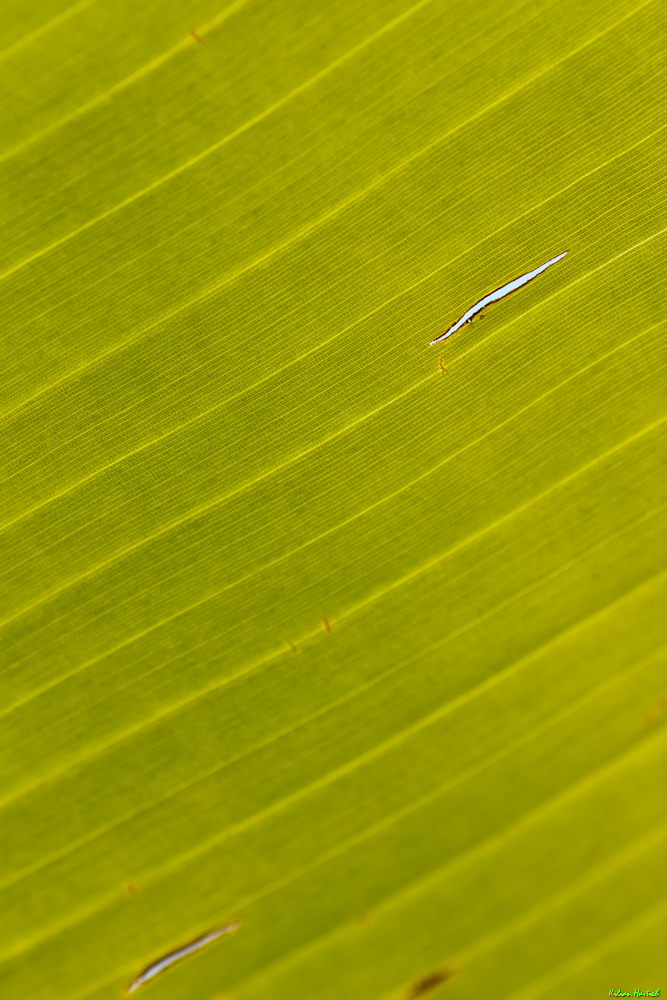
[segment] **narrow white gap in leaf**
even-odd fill
[[[478,314],[488,305],[506,296],[531,281],[549,267],[561,260],[569,252],[566,250],[543,264],[521,276],[514,279],[497,289],[489,293],[472,306],[444,333],[429,343],[431,346],[449,337],[465,324],[471,322],[474,316]]]
[[[151,964],[128,986],[126,992],[130,993],[134,991],[140,986],[154,977],[159,973],[187,955],[203,947],[221,935],[236,930],[240,924],[240,920],[214,930]]]

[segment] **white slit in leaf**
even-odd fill
[[[471,322],[474,316],[478,314],[488,305],[506,296],[531,281],[546,269],[562,259],[569,251],[565,251],[529,272],[511,281],[497,289],[489,293],[466,311],[447,331],[429,343],[431,346],[449,337],[467,323]]]
[[[238,928],[240,920],[230,924],[209,933],[172,952],[148,966],[127,988],[126,992],[131,993],[144,983],[150,980],[164,970],[182,958],[206,945],[221,935],[232,931]]]

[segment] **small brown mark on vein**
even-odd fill
[[[193,29],[190,29],[190,34],[195,41],[199,45],[203,44],[203,40],[199,34]]]
[[[286,641],[286,642],[289,646],[291,650],[295,653],[297,652],[297,648],[295,644],[289,639],[284,640]]]
[[[324,617],[323,622],[324,626],[328,634],[331,634],[332,628],[331,630],[331,625],[328,619]]]
[[[433,990],[438,986],[450,979],[456,974],[456,970],[449,968],[443,968],[429,973],[422,977],[411,985],[406,995],[406,1000],[414,1000],[425,995]]]
[[[449,373],[444,364],[444,361],[442,357],[439,360],[439,366],[441,371],[443,375],[448,375]]]
[[[124,887],[128,895],[132,896],[136,895],[137,891],[136,886],[132,883],[127,882]]]

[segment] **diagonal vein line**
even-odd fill
[[[195,698],[188,699],[180,705],[172,706],[163,714],[169,715],[173,712],[178,710],[185,705],[196,698],[205,696],[209,690],[214,690],[214,689],[232,681],[245,674],[251,672],[256,669],[263,664],[276,656],[281,654],[271,653],[268,657],[264,657],[258,662],[254,663],[249,667],[231,677],[225,679],[224,681],[218,682],[209,689],[209,688],[203,691],[198,692],[194,697]],[[365,601],[360,605],[353,608],[344,614],[339,617],[343,618],[348,617],[358,611],[360,607],[371,602],[376,599],[380,595],[373,595],[370,601]],[[43,692],[34,692],[27,698],[23,701],[13,706],[9,711],[13,711],[14,709],[38,696],[38,695]],[[452,634],[452,636],[456,635],[460,632],[462,632],[471,627],[471,623],[468,624],[457,630]],[[494,613],[494,609],[490,609],[492,610],[480,616],[480,620],[482,620],[490,615],[490,614]],[[505,604],[511,603],[513,599],[511,598],[507,600],[509,601],[501,602],[501,606]],[[43,690],[47,690],[51,687],[56,685],[49,685]],[[303,637],[305,638],[300,639],[301,644],[308,637]],[[85,664],[79,669],[83,669],[90,664]],[[157,721],[154,719],[149,720],[152,722]],[[448,553],[446,553],[443,558],[447,557]],[[452,640],[450,635],[449,640],[442,640],[447,641]],[[162,714],[157,717],[162,718]],[[8,712],[4,712],[3,714],[8,714]],[[663,508],[658,508],[658,511],[662,509]],[[93,660],[92,663],[96,662],[96,660]],[[477,622],[473,622],[472,625],[473,625]],[[313,631],[312,635],[316,634]],[[59,680],[54,683],[59,683]],[[594,545],[593,549],[597,547]],[[619,345],[622,347],[625,345]],[[608,353],[614,353],[613,351]],[[129,736],[129,733],[125,734]],[[550,576],[554,574],[549,574]]]
[[[519,990],[512,993],[506,1000],[533,1000],[567,979],[584,971],[600,958],[606,955],[628,939],[649,931],[654,925],[667,917],[667,900],[663,899],[633,919],[628,921],[615,931],[603,937],[592,946],[579,952],[568,961],[557,966]],[[645,840],[652,839],[650,833]]]
[[[381,596],[407,584],[434,568],[452,555],[485,536],[502,525],[509,523],[512,519],[588,472],[614,454],[633,444],[663,425],[667,420],[667,414],[619,442],[565,476],[528,500],[516,506],[510,511],[456,543],[443,553],[424,563],[395,581],[378,590],[356,606],[358,609],[372,603]]]
[[[276,112],[356,56],[374,42],[409,18],[433,0],[419,0],[419,2],[372,34],[314,75],[219,140],[146,186],[72,231],[12,266],[0,275],[1,281],[95,225],[152,192],[202,161]],[[175,48],[191,47],[192,39],[187,35]],[[158,58],[163,61],[170,57],[171,51]],[[245,4],[249,0],[237,0],[237,6]],[[644,0],[643,7],[655,0]],[[138,72],[145,76],[144,70]]]
[[[489,524],[461,540],[449,549],[411,571],[358,604],[358,609],[377,600],[381,596],[417,578],[474,541],[484,537],[497,527],[510,521],[517,515],[607,459],[611,455],[634,443],[661,426],[667,420],[664,416],[612,446],[531,498]],[[292,551],[266,563],[259,571],[252,571],[232,583],[186,607],[123,641],[104,653],[81,665],[13,705],[8,711],[12,711],[47,690],[133,642],[207,602],[261,572],[318,542],[381,504],[386,502],[426,477],[457,454],[450,456],[437,466],[427,471],[411,483],[367,507],[365,511],[358,512]]]
[[[301,161],[324,144],[325,140],[321,137],[314,147],[301,149],[290,159],[284,162],[270,174],[263,177],[245,191],[249,192],[264,186],[268,179],[290,171],[294,163]],[[61,193],[89,175],[97,167],[89,165],[82,173],[44,193],[33,203],[33,207],[56,194]],[[520,12],[532,7],[529,0],[514,0],[515,6],[503,10],[502,15],[492,22],[495,28],[506,22],[513,24],[513,18]],[[387,94],[395,95],[400,88],[396,86],[390,86],[383,91],[383,97],[373,99],[370,104],[365,104],[365,111],[375,110],[385,102]],[[413,103],[432,91],[433,87],[452,74],[448,73],[445,77],[436,78],[427,84],[412,97],[410,103]],[[497,44],[504,42],[516,33],[516,29],[512,26],[508,34],[501,36],[500,41],[495,41],[483,46],[476,59],[491,52]],[[153,250],[160,247],[197,225],[196,221],[187,223],[165,240],[158,240],[154,245]],[[153,251],[147,250],[129,259],[124,264],[109,273],[113,274],[124,269],[142,257],[149,255]],[[209,98],[226,89],[224,84],[219,84],[208,90],[206,94]],[[15,221],[25,214],[25,210],[19,210],[12,216],[7,217],[6,222]],[[544,10],[550,10],[559,0],[545,0]],[[368,136],[370,129],[365,127],[357,137],[359,141]],[[236,194],[226,202],[226,207],[233,204],[243,196]],[[174,120],[183,119],[189,113],[181,108]],[[37,320],[49,313],[56,306],[52,306],[36,316]],[[538,14],[532,14],[524,23],[530,24]],[[134,139],[124,147],[129,149],[137,143]],[[150,127],[144,134],[144,138],[156,130]],[[98,279],[87,286],[88,289],[99,283]],[[68,301],[80,293],[76,293],[61,301]],[[346,162],[349,157],[349,150],[344,156],[342,162]],[[200,27],[199,36],[206,29]],[[52,221],[53,216],[49,216],[46,221]],[[210,22],[206,27],[211,28]]]
[[[124,461],[207,417],[234,400],[257,389],[261,385],[272,380],[283,372],[301,362],[310,355],[322,349],[394,302],[429,280],[456,261],[518,221],[538,210],[551,201],[559,197],[566,191],[639,147],[667,129],[666,124],[582,175],[541,201],[509,220],[488,236],[387,299],[324,341],[317,344],[290,361],[218,403],[125,454],[31,508],[23,512],[12,520],[0,525],[0,531],[17,523],[22,519]],[[107,355],[101,355],[84,366],[70,373],[57,382],[45,387],[32,397],[25,400],[15,408],[0,416],[1,420],[27,405],[59,384],[80,373],[84,368],[92,366]],[[624,256],[630,250],[626,250],[599,266],[586,272],[578,280],[583,280]],[[6,484],[39,462],[37,459],[2,481]],[[139,335],[138,333],[111,350],[109,354],[121,350]],[[662,230],[630,248],[634,249],[667,231]],[[76,435],[59,446],[64,447],[76,441],[81,435]],[[125,412],[127,408],[118,412],[108,419],[112,419]],[[525,313],[541,305],[546,299],[539,302]],[[157,326],[166,317],[162,317],[154,322]],[[105,420],[92,426],[100,427]],[[192,299],[183,308],[192,304]],[[467,350],[458,356],[465,356]]]
[[[515,317],[497,331],[474,344],[466,350],[461,352],[457,355],[457,360],[476,350],[494,336],[519,319],[550,302],[564,292],[567,291],[618,261],[629,253],[647,244],[667,233],[667,226],[626,249],[586,272],[574,278],[566,285],[562,286],[549,295],[528,307],[519,315]],[[665,320],[661,320],[655,325],[659,325]]]
[[[498,852],[504,841],[522,833],[527,827],[534,826],[565,803],[581,795],[582,788],[587,792],[596,781],[607,777],[610,771],[618,770],[637,756],[642,756],[641,750],[655,750],[655,744],[660,742],[657,737],[651,743],[622,754],[609,764],[604,765],[582,780],[575,783],[508,827],[502,834],[493,835],[483,842],[405,888],[393,893],[370,911],[375,914],[397,909],[406,901],[422,893],[435,883],[450,875]],[[263,891],[241,901],[237,905],[237,910],[251,905],[269,896],[329,860],[328,854],[314,865],[305,866],[292,875],[277,880]],[[315,941],[301,948],[293,949],[292,953],[271,964],[272,968],[287,964],[295,954],[300,956],[318,949],[332,939],[345,932],[348,920]],[[105,985],[118,979],[114,976],[98,981],[91,990],[88,986],[84,992],[79,992],[73,1000],[84,1000]],[[652,837],[651,833],[640,839],[637,852],[641,854],[644,842],[648,848]],[[663,824],[654,836],[657,843],[662,837]]]
[[[261,474],[249,483],[243,484],[224,496],[199,507],[110,557],[21,609],[9,618],[0,623],[0,629],[43,604],[48,602],[82,581],[98,574],[106,568],[152,541],[168,534],[179,526],[198,517],[281,470],[305,458],[317,450],[327,446],[338,437],[349,432],[435,377],[438,373],[433,373],[350,424],[338,429],[326,438],[317,442],[309,448]],[[388,502],[437,472],[448,463],[482,442],[558,391],[565,385],[599,363],[650,331],[654,327],[649,327],[571,375],[555,386],[543,393],[472,441],[458,449],[392,493],[388,494],[319,535],[246,575],[171,616],[167,621],[176,618],[272,566],[281,562],[300,551],[315,544],[323,538],[367,514],[375,508]],[[565,286],[549,298],[554,297],[570,286]],[[542,307],[546,299],[531,308]],[[575,284],[584,279],[580,277],[571,283]],[[631,251],[625,250],[619,257]]]
[[[582,697],[514,740],[468,767],[430,791],[324,852],[315,859],[240,900],[231,908],[239,912],[358,845],[385,831],[401,820],[430,804],[444,794],[478,775],[550,730],[638,669],[647,658],[643,659],[625,671],[599,685]],[[460,701],[469,701],[472,693],[468,693],[441,709],[347,764],[333,771],[215,837],[144,875],[143,884],[154,883],[179,870],[194,859],[271,817],[376,758],[412,736],[421,729],[454,710]],[[535,816],[552,811],[554,802],[561,803],[574,795],[572,791],[584,786],[588,790],[600,777],[642,751],[660,749],[667,733],[663,732],[620,755],[565,790],[558,793],[508,829],[512,831],[536,822]],[[111,892],[50,928],[47,934],[36,935],[7,952],[3,962],[31,950],[62,931],[81,922],[116,902],[118,898],[117,892]],[[468,852],[442,867],[451,870],[469,863],[469,855],[492,853],[511,833],[504,831]],[[420,882],[439,879],[443,869],[439,869]],[[398,895],[405,896],[416,890],[412,886]],[[479,687],[493,686],[494,678]]]
[[[85,290],[75,293],[60,301],[61,305],[81,295],[108,277],[134,264],[140,259],[149,255],[156,249],[162,247],[199,224],[196,220],[182,225],[180,229],[176,230],[166,239],[159,240],[153,245],[152,249],[143,251],[128,259],[123,264],[107,273],[103,279],[98,278],[87,285]],[[246,194],[263,187],[271,178],[290,171],[292,165],[306,158],[313,152],[321,148],[326,140],[320,139],[313,147],[299,151],[291,160],[287,160],[271,173],[261,178],[245,190]],[[515,0],[516,5],[513,10],[509,8],[503,12],[503,16],[492,23],[497,27],[505,21],[511,21],[513,15],[526,7],[530,7],[530,0]],[[436,78],[430,82],[411,99],[409,103],[413,103],[431,92],[436,84],[441,83],[452,74],[448,73],[444,77]],[[400,88],[394,86],[386,89],[382,98],[376,98],[369,104],[365,105],[365,111],[374,110],[381,106],[386,99],[387,94],[395,95]],[[495,48],[497,44],[511,38],[516,29],[512,28],[508,35],[501,37],[500,41],[490,43],[482,48],[480,55],[486,55]],[[73,181],[69,181],[38,198],[36,204],[53,195],[59,193],[72,186]],[[360,142],[368,137],[371,131],[370,126],[363,129],[359,134],[356,141]],[[36,315],[35,319],[40,319],[56,308],[58,304],[49,307],[42,312]],[[226,203],[226,208],[239,201],[243,196],[238,194],[230,198]],[[89,175],[93,167],[89,167],[81,174],[76,176],[75,180],[80,180]],[[223,84],[209,91],[209,97],[224,88]],[[19,212],[6,221],[14,221],[20,218],[23,212]],[[349,160],[350,154],[349,149],[343,157],[343,163]],[[551,0],[550,4],[545,9],[549,9],[559,0]],[[177,117],[184,117],[187,113],[181,110]],[[528,24],[535,18],[531,15],[525,23]],[[203,218],[210,218],[211,213],[207,214]],[[47,221],[52,220],[52,215]]]
[[[464,352],[467,353],[469,352]],[[407,390],[410,391],[412,390]],[[627,252],[626,250],[625,252]],[[473,347],[473,349],[474,349],[474,348]]]
[[[73,292],[35,315],[34,321],[42,319],[58,308],[89,295],[92,289],[131,267],[135,267],[157,249],[163,249],[201,224],[201,217],[210,222],[214,214],[209,210],[205,215],[194,220],[183,222],[179,229],[152,244],[151,248],[139,251],[101,276],[90,280],[84,288]],[[298,152],[283,164],[272,169],[272,172],[258,179],[241,193],[231,196],[225,203],[226,209],[242,201],[245,196],[264,189],[268,182],[282,176],[286,181],[270,194],[275,200],[294,184],[290,174],[297,164],[325,146],[325,140],[321,138],[315,145]],[[356,264],[351,273],[360,272],[368,264],[390,253],[390,248],[386,247],[370,257],[362,264]],[[666,126],[661,126],[653,133],[648,133],[641,139],[627,147],[626,151],[635,148],[661,132]],[[356,141],[367,143],[372,129],[368,127],[361,131]],[[558,142],[547,142],[542,151],[556,152],[560,147]],[[504,177],[516,169],[516,164],[506,164],[498,176]],[[422,220],[412,231],[417,234],[429,226],[429,222]],[[441,219],[447,215],[447,208],[441,208],[429,221]],[[449,208],[460,206],[464,199],[459,193],[455,200],[449,204]],[[340,163],[349,165],[352,155],[348,148]],[[580,130],[578,125],[567,129],[563,136],[569,137]],[[377,110],[383,99],[375,99],[366,109]],[[409,241],[409,237],[405,235],[392,246],[406,245]],[[310,297],[311,302],[323,297],[327,292],[321,291]],[[614,155],[598,166],[603,166],[617,159],[623,153]],[[314,176],[315,168],[311,166],[304,176],[304,180]],[[418,94],[421,98],[436,85],[432,84]],[[339,287],[345,280],[338,278],[329,287]],[[218,233],[227,226],[226,222],[222,227],[215,228],[213,232]],[[25,329],[29,323],[17,327],[17,331]],[[274,322],[267,330],[275,328]],[[396,87],[389,92],[395,93]],[[290,315],[295,309],[285,315]]]
[[[511,824],[500,834],[496,834],[404,888],[392,894],[367,912],[379,915],[398,910],[406,903],[428,891],[444,878],[495,854],[507,842],[531,827],[536,826],[569,802],[589,792],[596,784],[609,778],[614,772],[636,763],[636,758],[644,756],[646,751],[654,754],[663,750],[660,744],[664,742],[665,730],[650,740],[621,754],[611,761],[597,768],[590,774],[558,793],[517,821]],[[608,866],[611,873],[616,866],[613,860],[618,857],[621,865],[661,841],[667,830],[667,824],[660,824],[647,834],[636,838],[630,845],[613,855]],[[317,940],[272,963],[271,968],[291,963],[295,958],[320,949],[332,939],[346,933],[347,921],[331,930]],[[492,933],[481,939],[480,953],[494,943]],[[473,947],[457,954],[458,959],[473,957]],[[547,913],[549,905],[548,900],[541,905]],[[512,922],[512,928],[521,921],[521,917]],[[563,895],[568,890],[561,890],[556,895]],[[498,933],[498,941],[506,935]],[[605,867],[605,861],[595,871]]]
[[[98,0],[81,0],[61,13],[16,41],[0,52],[0,61],[3,61],[34,42],[45,35],[97,1]],[[0,163],[5,157],[0,154]]]
[[[284,371],[300,362],[310,354],[323,348],[338,337],[343,335],[355,326],[363,322],[395,300],[408,293],[425,281],[430,279],[441,270],[453,262],[456,258],[435,270],[388,299],[322,343],[316,345],[296,358],[290,361],[278,369],[265,376],[219,403],[203,411],[192,418],[180,424],[161,435],[143,444],[102,467],[58,493],[22,513],[12,520],[0,526],[0,533],[6,528],[13,526],[21,520],[50,503],[66,495],[84,483],[93,479],[133,456],[152,447],[152,446],[181,431],[186,427],[197,423],[235,399],[254,390],[262,384],[272,379]],[[626,154],[664,130],[667,126],[663,126],[655,132],[644,137],[639,141],[608,160],[582,175],[570,184],[528,210],[520,216],[506,223],[495,233],[485,239],[490,239],[505,228],[513,223],[523,216],[537,210],[549,201],[561,195],[567,188],[579,183],[592,174],[604,168],[610,163]],[[578,280],[588,277],[625,255],[629,251],[625,251],[582,276]],[[662,234],[663,230],[629,249],[633,249]],[[462,352],[459,357],[465,356],[470,350],[474,350],[489,337],[484,339],[466,351]],[[4,480],[8,482],[27,469],[30,465]],[[541,306],[544,301],[549,301],[550,297],[536,304],[533,308]],[[41,391],[42,393],[48,391],[48,387]],[[70,444],[76,437],[65,443]],[[22,405],[28,404],[27,399]],[[531,308],[524,311],[530,312]]]
[[[601,540],[565,563],[453,630],[412,657],[403,661],[253,745],[183,782],[166,794],[143,803],[141,807],[127,812],[83,837],[22,870],[0,884],[1,891],[108,832],[254,753],[278,741],[346,703],[350,702],[402,670],[434,652],[539,589],[588,557],[665,510],[664,505],[632,522],[621,530]],[[667,574],[665,570],[652,575],[556,634],[525,655],[513,661],[500,672],[459,698],[465,700],[517,673],[525,664],[542,656],[551,648],[587,628],[605,616],[616,613],[619,607],[659,584]],[[179,710],[195,699],[190,699],[180,705],[170,707],[116,734],[112,738],[90,748],[87,753],[33,782],[25,784],[16,792],[0,801],[0,810],[5,809],[36,789],[62,778],[74,768],[84,765]],[[228,677],[218,687],[225,686],[243,678],[276,657],[272,654]],[[299,637],[302,646],[307,637]]]
[[[86,291],[81,291],[75,292],[59,302],[61,306],[84,295],[94,287],[121,271],[134,266],[143,258],[148,256],[158,248],[161,248],[170,243],[180,234],[183,234],[198,224],[195,220],[183,224],[179,230],[174,234],[165,239],[159,240],[154,245],[152,249],[143,251],[128,259],[122,264],[115,267],[100,279],[99,277],[88,283],[86,287]],[[290,170],[292,165],[308,156],[313,150],[308,151],[301,151],[294,157],[265,177],[260,179],[250,187],[246,189],[246,194],[263,187],[268,180]],[[33,318],[36,320],[41,319],[58,307],[58,303],[51,306],[39,313]],[[429,93],[438,82],[442,83],[446,76],[429,84],[425,90],[420,91],[418,96],[423,97],[425,93]],[[371,104],[366,107],[366,112],[370,108],[375,109],[383,102],[379,99],[375,99]],[[238,201],[242,196],[236,195],[226,202],[228,207]],[[370,133],[367,127],[357,138],[359,142],[363,137],[367,137]],[[511,166],[507,165],[502,171],[501,176],[513,170],[515,165]],[[519,6],[515,9],[520,10],[528,0],[517,0]],[[555,148],[556,143],[546,143],[545,150]],[[485,55],[492,50],[493,46],[489,45],[482,50]],[[344,163],[349,160],[350,155],[349,150],[340,162]],[[577,131],[578,127],[566,130],[564,136],[569,135],[573,131]],[[382,253],[374,256],[371,260],[376,259],[389,251],[385,248]],[[323,293],[320,293],[312,297],[311,300],[321,297]],[[319,141],[313,149],[317,149],[323,144]],[[435,218],[446,213],[443,208],[442,212],[436,214]],[[426,223],[422,223],[416,228],[418,232]],[[274,198],[283,191],[282,187],[279,192],[274,192]],[[399,241],[399,245],[407,241],[407,237]],[[360,264],[353,270],[361,270],[363,266]],[[455,205],[460,204],[460,198],[451,204]],[[390,88],[389,93],[395,93],[396,88]],[[334,287],[338,286],[341,282],[335,281]],[[592,121],[597,121],[594,115]],[[210,219],[210,213],[206,217]],[[22,329],[19,325],[18,330]],[[646,140],[640,140],[641,143]]]
[[[110,739],[92,745],[85,754],[53,770],[43,779],[37,782],[24,784],[19,792],[0,800],[0,810],[45,782],[59,778],[73,767],[83,764],[145,728],[186,707],[198,697],[205,697],[209,692],[236,682],[262,668],[281,655],[287,655],[283,645],[279,654],[273,650],[214,684],[213,689],[205,688],[192,697],[162,709],[139,723],[117,733]],[[589,556],[623,537],[630,528],[634,530],[663,513],[666,505],[662,504],[625,525],[619,530],[603,538],[531,583],[444,635],[442,639],[431,644],[418,654],[417,659],[432,652],[478,626],[537,590],[548,582],[554,580]],[[178,661],[181,657],[177,656],[160,662],[160,666],[143,673],[132,680],[142,680]],[[311,631],[307,634],[298,636],[297,647],[302,648],[305,643],[321,638],[321,631]],[[338,617],[339,622],[356,614],[359,609],[357,604]],[[220,637],[214,636],[204,643],[196,645],[189,652],[199,651]],[[399,663],[395,668],[377,676],[378,683],[402,667]],[[19,703],[0,713],[0,718],[11,713],[19,708]],[[21,705],[39,696],[40,692],[33,692]],[[450,579],[454,582],[465,577],[464,573]],[[359,690],[366,690],[365,683]]]
[[[92,479],[125,460],[176,433],[188,426],[206,418],[210,414],[247,393],[252,391],[265,382],[269,381],[284,371],[299,363],[309,355],[324,348],[336,339],[384,308],[389,304],[407,294],[424,282],[429,280],[446,267],[470,251],[466,250],[435,270],[408,286],[400,292],[381,303],[373,309],[329,338],[306,351],[280,368],[261,378],[251,385],[241,390],[219,403],[161,435],[136,448],[85,477],[59,493],[51,497],[27,511],[25,511],[16,518],[0,526],[0,531],[15,524],[25,517],[49,503],[65,495],[78,486]],[[619,157],[624,155],[651,138],[656,134],[664,130],[667,126],[663,126],[651,135],[644,138],[621,153],[583,175],[551,196],[515,218],[507,222],[492,234],[474,246],[480,245],[523,217],[538,209],[551,200],[559,196],[570,187],[578,183]],[[584,280],[616,261],[632,250],[641,246],[664,233],[667,229],[661,230],[598,266],[586,272],[570,284]],[[551,296],[538,302],[533,306],[525,310],[522,316],[541,306],[562,291],[566,291],[570,286],[566,285]],[[27,404],[53,387],[56,383],[45,388],[29,400],[24,400],[16,410]],[[485,338],[467,350],[457,356],[462,357],[472,350],[476,349],[489,338]],[[23,469],[6,479],[6,483],[26,469]],[[411,388],[417,388],[428,380],[422,380]],[[507,323],[496,331],[492,336],[503,331]],[[65,381],[77,372],[64,377],[61,381]],[[66,442],[68,444],[77,439],[73,438]],[[390,405],[393,400],[389,400],[385,405]],[[8,416],[14,411],[10,411],[3,416]],[[325,443],[332,439],[328,438],[321,443]],[[276,469],[282,467],[277,465]],[[377,411],[372,411],[371,415]],[[351,427],[356,425],[347,425]]]
[[[560,890],[554,893],[516,918],[501,925],[492,932],[457,954],[455,960],[465,962],[499,944],[511,936],[528,928],[534,923],[574,900],[582,893],[605,881],[620,869],[660,844],[667,836],[667,822],[663,822],[652,828],[647,834],[639,835],[623,848]]]
[[[0,885],[0,891],[20,881],[131,820],[266,747],[362,695],[395,674],[475,628],[481,623],[535,591],[579,563],[581,556],[568,561],[563,565],[447,634],[439,641],[338,698],[235,755],[182,783],[167,794],[143,803],[141,807],[129,811],[22,870]],[[459,701],[473,698],[479,693],[502,682],[519,671],[526,664],[544,655],[547,651],[606,617],[618,612],[619,607],[663,583],[667,574],[667,570],[654,574],[550,638],[528,653],[507,665],[505,669],[464,695],[459,696]],[[60,779],[75,767],[82,766],[133,736],[189,704],[190,699],[180,706],[173,706],[122,731],[73,762],[69,762],[38,781],[30,783],[0,803],[0,809],[6,808],[45,783]],[[581,555],[588,556],[609,544],[663,510],[664,506],[624,527],[622,531],[591,546]],[[227,678],[219,687],[241,679],[260,665],[254,664]],[[644,659],[657,655],[655,650]],[[274,655],[264,658],[269,663]]]
[[[191,36],[186,35],[182,40],[106,90],[34,135],[24,140],[0,156],[0,164],[20,153],[67,124],[79,118],[91,110],[108,102],[116,95],[165,64],[181,51],[191,48],[193,44]],[[236,0],[219,14],[198,29],[198,34],[202,35],[212,30],[247,4],[250,0]],[[82,0],[80,7],[87,6],[96,0]],[[30,258],[22,263],[26,263],[35,258]],[[60,20],[67,19],[61,15]],[[0,279],[6,276],[1,274]]]
[[[0,416],[0,419],[4,419],[56,386],[74,377],[137,340],[146,333],[208,297],[215,295],[219,290],[306,237],[315,230],[378,188],[388,180],[451,136],[511,98],[538,79],[600,39],[647,6],[651,5],[655,0],[646,0],[624,17],[527,80],[513,88],[462,123],[403,160],[395,167],[377,178],[366,187],[339,202],[336,206],[312,222],[296,231],[284,242],[276,245],[246,264],[229,272],[219,281],[204,289],[192,298],[160,316],[155,320],[131,334],[129,337],[69,372],[61,378],[51,383]],[[47,247],[31,258],[19,263],[12,269],[0,275],[0,280],[51,248]],[[425,0],[403,16],[404,20],[413,11],[431,0]],[[236,133],[233,133],[220,143],[228,142]],[[599,169],[595,168],[582,176],[585,177]],[[528,210],[517,217],[518,220],[532,210]],[[393,26],[393,22],[383,30],[388,30]],[[70,238],[76,234],[71,234],[60,242]],[[564,186],[563,192],[573,185]],[[140,191],[133,199],[142,196]],[[86,227],[93,224],[97,220],[92,220]],[[250,122],[243,129],[250,128]],[[269,108],[264,116],[270,112]],[[545,203],[552,199],[545,199]],[[499,231],[506,227],[500,227]]]
[[[32,605],[27,605],[10,618],[0,622],[0,629],[33,608],[50,599],[79,582],[95,574],[146,544],[168,533],[182,524],[186,523],[227,502],[236,496],[253,488],[263,481],[299,462],[316,452],[328,447],[337,438],[352,432],[363,424],[421,387],[433,378],[434,373],[420,380],[382,404],[316,442],[312,445],[271,467],[252,479],[235,487],[225,494],[189,511],[181,517],[120,551],[115,553],[108,559],[98,564],[79,576],[70,580],[64,585],[50,592]],[[97,470],[90,478],[102,474],[117,463],[113,462],[103,469]],[[17,522],[10,522],[1,528],[7,528]]]
[[[467,948],[451,956],[450,960],[453,966],[467,965],[471,960],[517,932],[528,928],[535,920],[548,915],[614,874],[625,865],[661,843],[667,835],[667,823],[656,824],[648,833],[637,836],[628,844],[585,873],[568,883],[566,887],[551,894],[516,918],[507,920],[495,930],[484,936]],[[252,977],[254,979],[266,979],[274,975],[277,969],[294,964],[307,954],[311,955],[325,947],[335,939],[348,933],[349,922],[337,926],[313,942],[301,948],[297,948],[269,966],[266,970]],[[376,915],[387,910],[398,909],[405,896],[416,895],[414,889],[426,888],[423,883],[432,883],[440,880],[451,872],[475,861],[477,857],[469,858],[466,853],[463,864],[447,864],[407,889],[393,895],[368,911]],[[520,991],[512,994],[506,1000],[531,1000],[536,994]],[[384,994],[381,1000],[396,1000],[396,989]],[[643,915],[631,925],[645,921]],[[659,907],[653,907],[647,912],[652,914]],[[516,831],[514,826],[509,832],[509,837]],[[659,909],[661,914],[665,907],[661,902]],[[490,852],[483,850],[480,854],[484,856]],[[655,921],[655,915],[647,924]],[[549,978],[549,986],[554,982]]]
[[[454,629],[419,653],[415,659],[420,659],[441,647],[449,646],[456,639],[494,617],[501,611],[509,608],[518,601],[539,590],[543,585],[556,579],[572,568],[578,566],[583,560],[621,538],[630,530],[634,530],[665,511],[667,505],[662,505],[625,526],[621,530],[607,536],[529,585],[521,588],[514,594]],[[545,653],[549,649],[557,645],[567,637],[574,635],[606,615],[614,613],[621,604],[635,598],[639,592],[645,592],[667,579],[667,568],[656,572],[594,611],[589,613],[572,625],[560,631],[541,644],[534,650],[508,665],[507,670],[515,663],[527,661]],[[356,606],[353,612],[359,611]],[[347,612],[343,617],[350,616]]]

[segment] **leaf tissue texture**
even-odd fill
[[[528,1000],[667,989],[667,14],[662,0],[335,0],[327,4],[298,0],[4,0],[0,39],[0,997],[10,1000],[116,1000],[153,963],[224,926],[241,924],[138,988],[158,1000],[401,1000],[421,996]],[[567,250],[565,259],[442,344],[427,346],[483,295]]]

